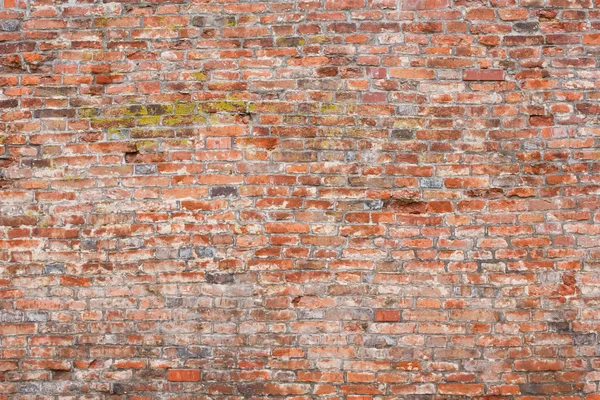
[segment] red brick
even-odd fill
[[[516,360],[515,363],[515,370],[520,371],[547,371],[562,370],[564,367],[564,362],[560,360]]]
[[[462,75],[464,81],[505,81],[505,71],[498,69],[471,69],[469,70],[463,70]]]
[[[379,322],[393,322],[400,321],[400,312],[396,310],[376,310],[376,313],[375,320]]]
[[[36,332],[36,325],[32,323],[19,323],[15,324],[11,323],[4,323],[0,325],[0,335],[17,335],[32,334]]]
[[[170,369],[168,372],[168,380],[175,382],[196,382],[200,381],[200,370],[194,369]]]

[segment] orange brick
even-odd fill
[[[175,382],[196,382],[200,381],[200,370],[194,369],[170,369],[168,372],[168,380]]]

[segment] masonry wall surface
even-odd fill
[[[591,0],[448,0],[126,1],[17,0],[14,8],[0,9],[0,400],[66,399],[195,400],[255,399],[432,400],[472,398],[502,400],[600,400],[600,121],[600,8]]]

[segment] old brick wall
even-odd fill
[[[173,400],[275,399],[416,400],[475,398],[501,400],[599,400],[600,371],[600,211],[600,10],[593,0],[446,0],[116,1],[17,0],[14,8],[0,9],[0,399],[90,399]]]

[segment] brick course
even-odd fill
[[[209,400],[252,399],[434,400],[468,398],[495,400],[599,400],[600,258],[600,80],[600,9],[594,0],[435,0],[137,1],[5,0],[0,20],[0,400],[53,399]]]

